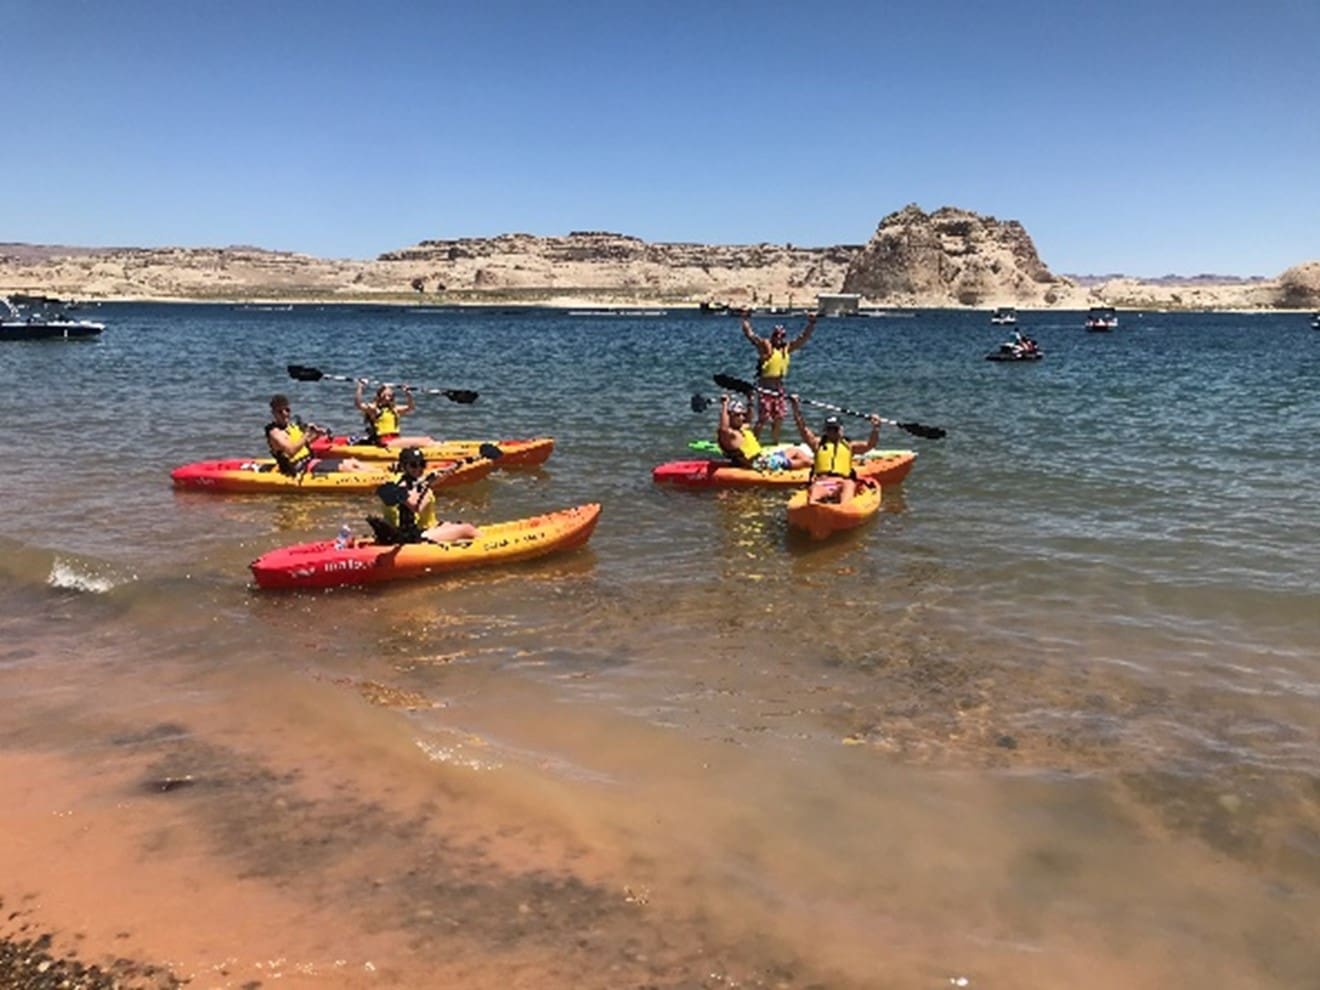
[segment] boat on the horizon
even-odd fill
[[[0,340],[85,339],[97,336],[105,329],[104,324],[88,320],[70,319],[65,311],[76,303],[51,297],[18,294],[10,296],[0,296]]]
[[[1092,332],[1110,332],[1118,327],[1118,317],[1114,307],[1092,307],[1085,322],[1085,330]]]
[[[1017,322],[1017,316],[1015,308],[1011,307],[998,307],[991,316],[991,323],[995,325],[1015,325]]]
[[[1320,330],[1320,312],[1317,312],[1313,317],[1311,321],[1311,327],[1316,330]]]

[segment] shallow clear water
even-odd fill
[[[319,921],[342,947],[385,936],[400,980],[453,956],[456,935],[434,921],[462,901],[467,985],[583,985],[728,983],[932,986],[963,976],[983,985],[1296,985],[1313,976],[1320,887],[1320,460],[1320,339],[1303,316],[1127,314],[1113,335],[1083,333],[1080,314],[1022,314],[1048,356],[1029,366],[982,361],[1002,336],[984,314],[924,312],[911,319],[825,320],[789,375],[802,395],[949,429],[938,443],[887,430],[880,445],[918,450],[916,467],[870,527],[820,545],[789,537],[780,493],[665,490],[648,471],[713,431],[713,415],[690,412],[691,394],[717,395],[712,372],[750,376],[753,355],[733,320],[717,317],[599,318],[543,313],[408,313],[310,307],[267,314],[212,306],[104,306],[107,333],[97,343],[6,346],[0,407],[12,433],[4,477],[0,747],[16,759],[99,753],[98,785],[73,769],[67,799],[83,810],[104,779],[189,767],[282,808],[278,830],[238,803],[184,793],[171,805],[219,885],[252,876],[304,906],[325,892],[306,850],[333,841],[341,908]],[[279,544],[329,536],[370,502],[176,494],[167,471],[185,461],[260,453],[268,396],[283,390],[303,416],[348,431],[356,426],[349,384],[292,382],[285,364],[482,392],[474,407],[423,396],[407,428],[446,437],[555,435],[557,452],[540,471],[506,472],[449,496],[454,514],[480,522],[600,500],[604,516],[587,550],[522,567],[382,590],[268,597],[248,586],[246,562]],[[141,951],[196,967],[206,953],[182,934],[162,946],[164,899],[142,895]],[[458,854],[433,832],[447,825],[471,841],[444,891],[412,889],[407,863]],[[458,801],[472,821],[434,820],[435,794]],[[298,945],[321,980],[348,980],[311,946]]]

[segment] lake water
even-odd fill
[[[649,471],[713,432],[714,415],[689,408],[719,370],[750,378],[754,358],[734,319],[300,307],[285,313],[198,306],[105,305],[99,342],[7,344],[0,367],[0,410],[11,429],[0,486],[0,770],[9,807],[0,813],[1,936],[28,922],[89,961],[126,957],[164,965],[198,985],[553,987],[1314,987],[1320,965],[1320,341],[1304,315],[1126,314],[1114,334],[1085,334],[1080,313],[1022,313],[1047,358],[1017,366],[981,360],[1004,336],[985,313],[924,312],[907,319],[826,319],[794,359],[789,381],[805,396],[949,429],[941,442],[886,429],[880,446],[918,450],[916,467],[867,528],[818,545],[789,536],[780,492],[662,490]],[[372,509],[369,499],[226,497],[172,491],[167,471],[186,461],[260,453],[269,395],[283,390],[301,415],[348,432],[358,426],[348,383],[290,381],[289,363],[482,394],[472,407],[422,395],[409,430],[461,437],[554,435],[557,451],[545,466],[443,493],[449,514],[481,523],[597,500],[604,515],[587,549],[523,566],[389,588],[287,595],[257,593],[245,565],[280,544],[327,537]]]

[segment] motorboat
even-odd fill
[[[1017,317],[1016,310],[1011,307],[998,307],[991,316],[991,323],[995,325],[1015,325],[1017,322]]]
[[[1113,307],[1092,307],[1089,311],[1085,324],[1085,330],[1092,332],[1110,332],[1118,327],[1118,319],[1116,311]]]
[[[66,311],[76,303],[49,297],[25,295],[0,296],[0,340],[83,339],[95,337],[103,332],[105,324],[88,320],[70,318]]]
[[[1035,361],[1043,358],[1043,352],[1033,342],[1025,344],[1014,341],[1001,343],[998,349],[985,355],[986,360],[1000,362]]]
[[[1320,330],[1320,312],[1313,315],[1311,322],[1311,327],[1316,330]]]

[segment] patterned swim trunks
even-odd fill
[[[790,462],[787,454],[783,450],[766,451],[759,455],[752,464],[755,469],[763,471],[778,471],[790,469]]]
[[[759,393],[758,404],[759,420],[764,421],[783,420],[787,413],[786,395],[782,390],[768,392],[764,391]]]

